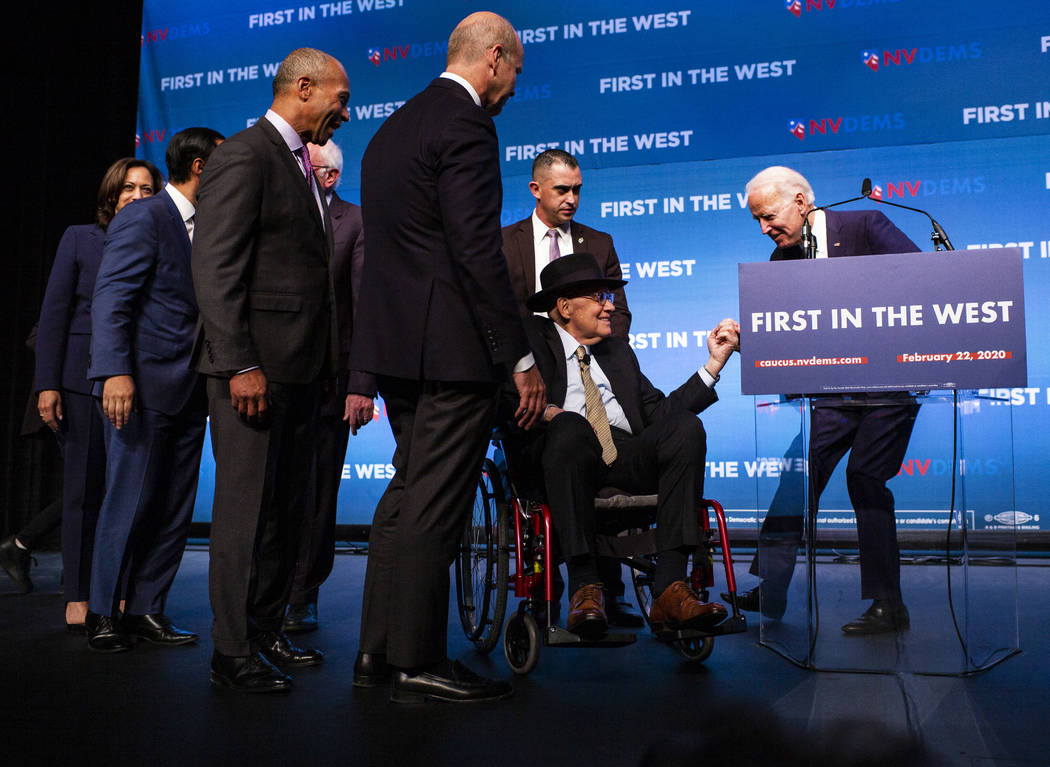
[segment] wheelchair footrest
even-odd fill
[[[544,631],[544,643],[549,646],[570,647],[618,647],[625,646],[635,643],[637,635],[627,632],[608,632],[598,639],[585,639],[561,627],[553,626]]]
[[[691,629],[673,630],[669,629],[653,634],[657,641],[669,643],[700,638],[745,632],[747,628],[746,619],[743,615],[729,617],[721,623],[707,630],[697,630]]]

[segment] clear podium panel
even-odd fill
[[[782,456],[781,467],[798,465],[802,471],[755,479],[760,525],[756,555],[751,571],[761,582],[760,643],[805,667],[825,670],[962,674],[986,668],[1017,651],[1016,523],[1014,500],[1012,408],[968,392],[946,392],[919,396],[877,395],[788,399],[758,396],[755,401],[756,457]],[[879,615],[867,613],[875,599],[887,607]],[[755,584],[743,578],[742,590]]]

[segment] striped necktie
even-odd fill
[[[600,393],[590,374],[589,364],[590,358],[584,346],[580,345],[577,349],[575,355],[579,362],[581,377],[584,388],[585,398],[586,418],[593,428],[602,448],[602,459],[607,465],[611,465],[617,457],[617,450],[613,440],[607,412]]]

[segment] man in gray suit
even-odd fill
[[[314,447],[317,407],[322,381],[332,376],[339,355],[336,309],[329,269],[333,233],[326,202],[315,180],[306,143],[324,145],[348,118],[349,80],[340,62],[319,50],[304,48],[289,53],[275,74],[272,107],[255,125],[231,137],[211,157],[200,188],[192,266],[202,325],[195,356],[198,369],[206,375],[216,479],[211,528],[210,596],[214,614],[212,684],[249,693],[289,690],[292,681],[278,668],[317,665],[324,659],[320,651],[297,648],[280,629],[298,547],[298,530],[305,504]]]

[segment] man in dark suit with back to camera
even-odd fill
[[[206,377],[216,478],[211,527],[209,587],[214,617],[211,681],[218,686],[250,693],[290,690],[291,680],[280,668],[314,666],[324,660],[320,651],[295,647],[281,629],[298,549],[298,530],[304,510],[315,446],[317,408],[322,382],[333,375],[339,357],[337,321],[329,264],[332,247],[332,225],[305,146],[308,141],[323,146],[348,118],[349,80],[340,62],[322,51],[301,47],[284,58],[273,80],[273,105],[256,124],[230,138],[213,154],[202,180],[193,253],[193,275],[203,324],[194,362]]]
[[[96,528],[87,626],[89,647],[102,653],[131,650],[133,636],[166,646],[195,642],[198,634],[176,628],[164,613],[166,597],[182,559],[195,501],[207,409],[201,378],[190,364],[198,318],[190,268],[197,193],[205,164],[224,136],[209,128],[189,128],[174,135],[165,151],[169,182],[162,192],[121,209],[109,226],[92,302],[92,342],[88,372],[106,418],[106,489]],[[121,617],[118,604],[126,581],[125,608]]]
[[[333,140],[322,146],[308,144],[312,166],[320,188],[325,195],[332,224],[334,247],[330,263],[338,316],[340,356],[336,379],[322,394],[317,428],[316,465],[312,491],[300,531],[300,542],[293,583],[283,624],[285,633],[304,633],[318,629],[318,590],[331,572],[334,560],[335,530],[339,487],[350,434],[371,421],[374,413],[374,378],[368,374],[350,373],[347,368],[354,313],[358,300],[364,253],[361,208],[344,200],[335,192],[341,181],[343,166],[343,153]],[[354,378],[354,388],[367,390],[369,394],[347,398],[348,378]]]
[[[513,93],[524,51],[510,23],[493,13],[475,13],[462,20],[449,37],[446,72],[389,117],[372,138],[362,161],[362,204],[367,245],[361,300],[351,349],[350,368],[376,373],[395,439],[394,475],[378,505],[373,520],[363,600],[361,644],[354,671],[354,686],[375,687],[393,675],[393,702],[492,700],[512,694],[509,683],[485,679],[447,657],[449,569],[468,516],[492,425],[496,384],[512,374],[521,399],[515,416],[523,426],[531,426],[544,407],[543,387],[530,352],[501,251],[500,222],[501,192],[498,141],[491,115],[497,115]]]
[[[901,594],[899,557],[893,495],[885,484],[899,472],[919,407],[906,392],[814,397],[812,401],[809,458],[810,515],[816,514],[818,500],[840,459],[850,451],[846,472],[847,489],[856,515],[861,574],[861,598],[874,600],[865,614],[841,627],[848,636],[897,632],[909,628],[910,618]],[[748,205],[762,232],[777,244],[770,261],[803,259],[805,255],[802,240],[804,223],[807,213],[815,243],[815,258],[915,252],[920,249],[879,211],[814,210],[814,194],[808,181],[794,169],[774,165],[758,173],[746,186]],[[776,495],[763,524],[752,572],[762,579],[759,585],[739,597],[741,608],[759,610],[772,619],[782,617],[804,522],[797,490]],[[791,482],[786,474],[781,486]]]
[[[521,451],[525,466],[542,468],[542,479],[558,538],[558,547],[567,564],[570,598],[566,629],[587,638],[600,637],[609,625],[596,554],[595,535],[597,523],[594,498],[600,488],[608,485],[637,493],[659,493],[656,532],[657,554],[651,622],[654,630],[713,627],[728,615],[723,604],[702,602],[686,580],[688,558],[701,540],[699,519],[706,451],[706,434],[697,414],[718,400],[714,388],[723,366],[739,343],[739,325],[725,318],[708,336],[709,358],[687,381],[667,396],[653,386],[641,371],[636,356],[626,341],[612,336],[614,291],[624,285],[624,280],[607,278],[594,256],[577,252],[550,263],[541,273],[542,289],[528,300],[529,310],[548,313],[548,318],[533,316],[526,318],[527,333],[546,387],[549,402],[542,416],[542,426],[524,438]]]
[[[533,162],[529,189],[537,203],[530,217],[503,228],[503,248],[515,293],[523,316],[528,316],[527,299],[540,289],[539,276],[546,265],[557,258],[576,252],[588,252],[595,257],[603,274],[610,280],[619,281],[623,275],[611,235],[575,222],[582,189],[582,172],[575,157],[561,149],[549,149],[539,154]],[[625,587],[619,561],[608,557],[599,557],[599,573],[605,586],[607,613],[611,624],[628,627],[641,627],[645,620],[624,597]],[[631,316],[623,286],[614,288],[615,311],[611,318],[612,336],[628,342]]]

